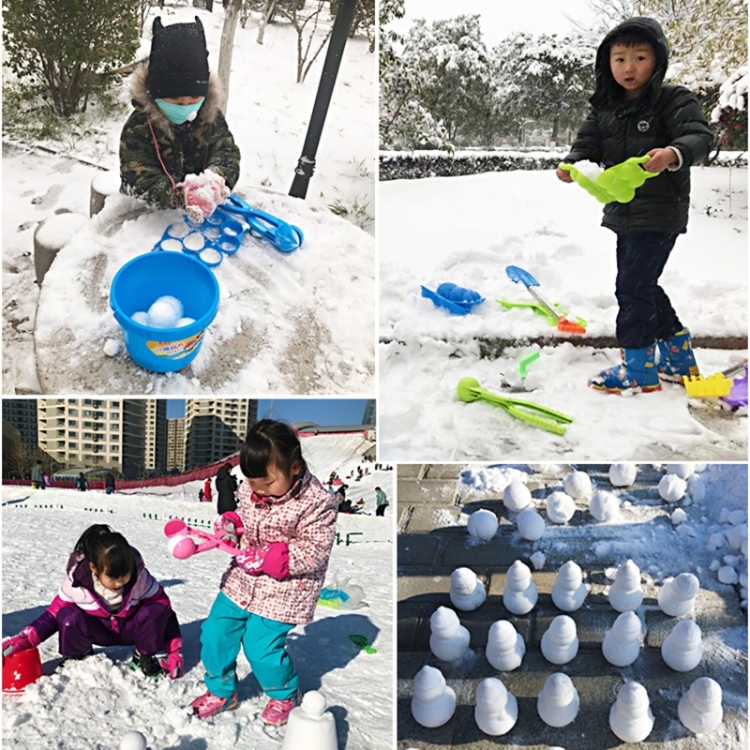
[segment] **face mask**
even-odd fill
[[[155,99],[156,103],[168,119],[174,124],[180,125],[188,121],[194,120],[198,111],[204,102],[205,97],[201,97],[199,101],[193,104],[184,105],[180,105],[168,102],[164,99],[160,98]]]

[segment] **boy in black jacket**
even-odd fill
[[[660,378],[682,383],[682,376],[699,374],[687,329],[683,326],[658,281],[678,235],[687,231],[690,187],[690,166],[706,158],[714,139],[697,99],[687,88],[663,83],[668,61],[668,45],[661,26],[654,19],[638,17],[626,20],[606,35],[598,50],[596,60],[596,89],[590,100],[592,107],[564,161],[570,163],[586,160],[610,167],[634,156],[649,155],[643,168],[660,176],[646,181],[630,203],[610,203],[605,206],[602,225],[617,233],[617,264],[616,295],[619,307],[616,334],[622,350],[622,364],[604,370],[589,381],[590,386],[605,393],[646,392],[661,390]],[[557,177],[564,182],[573,181],[568,172],[558,168]]]

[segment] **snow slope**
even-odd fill
[[[164,585],[179,616],[185,643],[185,674],[180,680],[151,682],[126,668],[130,648],[95,649],[95,656],[52,672],[59,659],[54,636],[40,647],[46,675],[21,696],[3,697],[3,746],[26,750],[55,747],[65,750],[115,750],[126,731],[137,730],[146,736],[151,750],[239,746],[260,750],[280,748],[283,732],[265,732],[259,718],[266,701],[242,656],[238,659],[241,704],[236,711],[201,722],[186,716],[185,707],[204,690],[199,645],[200,626],[215,596],[228,558],[220,552],[210,551],[182,561],[170,556],[162,529],[166,519],[179,516],[192,525],[212,523],[215,506],[196,502],[198,483],[169,491],[107,495],[102,492],[77,493],[69,490],[39,491],[16,487],[3,488],[3,637],[13,634],[39,614],[57,591],[68,555],[81,532],[92,523],[109,523],[142,552],[148,568]],[[393,681],[392,520],[366,515],[340,515],[326,583],[331,586],[348,578],[365,589],[367,606],[350,612],[318,607],[314,623],[294,629],[287,644],[299,672],[302,690],[321,689],[336,719],[340,748],[391,748],[393,733],[392,687]],[[355,452],[332,452],[330,446],[305,453],[320,466],[319,476],[325,478],[332,469],[349,473],[359,464]],[[393,473],[378,471],[365,476],[356,486],[370,508],[374,509],[374,487],[379,484],[392,496]],[[364,634],[378,651],[370,656],[349,641],[350,634]],[[40,543],[40,529],[54,531],[53,544]],[[322,465],[325,454],[333,456],[330,464]]]

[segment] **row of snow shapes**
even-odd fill
[[[634,663],[640,652],[642,631],[641,622],[635,611],[643,601],[637,565],[629,561],[621,566],[609,594],[610,602],[620,614],[610,630],[606,631],[602,646],[603,655],[613,665],[623,667]],[[430,648],[437,658],[446,661],[455,661],[463,657],[469,647],[469,632],[460,622],[456,613],[448,607],[439,607],[431,617]],[[701,629],[693,620],[682,620],[676,624],[663,643],[661,651],[665,663],[676,671],[690,671],[700,663],[703,654]],[[509,671],[519,666],[525,653],[525,643],[510,622],[498,621],[490,627],[486,652],[488,661],[500,671]],[[546,660],[558,665],[568,663],[577,655],[579,645],[575,621],[567,615],[560,615],[554,619],[542,638],[541,649]],[[523,615],[531,611],[537,602],[538,594],[529,568],[517,560],[508,571],[508,582],[503,592],[503,604],[512,614]],[[669,616],[682,617],[692,610],[699,586],[697,578],[688,572],[667,579],[658,596],[659,607]],[[586,593],[580,567],[570,560],[560,570],[552,590],[552,599],[556,606],[566,612],[573,612],[582,606]],[[451,601],[458,610],[471,611],[481,605],[487,596],[484,587],[469,568],[458,568],[451,576]]]
[[[618,520],[620,513],[620,498],[613,493],[605,490],[594,491],[589,475],[581,471],[574,471],[566,476],[563,483],[564,491],[553,491],[545,500],[547,517],[551,523],[564,524],[571,520],[576,510],[575,500],[588,499],[590,512],[597,521],[608,522]],[[532,506],[533,501],[530,489],[521,480],[513,480],[504,489],[503,502],[508,511],[519,514],[517,518],[518,530],[522,538],[535,541],[543,536],[545,528],[544,520]],[[666,503],[675,503],[684,498],[687,492],[691,502],[701,502],[705,496],[705,482],[695,473],[686,481],[675,474],[665,474],[659,482],[659,494]],[[485,540],[491,539],[498,530],[498,518],[489,510],[483,509],[470,514],[467,531],[474,537]],[[685,512],[677,508],[672,523],[680,523],[687,519]],[[635,469],[635,465],[619,465],[625,467]],[[675,516],[678,510],[680,515]]]
[[[452,718],[456,705],[455,692],[447,684],[439,669],[426,665],[415,675],[411,708],[413,717],[421,725],[430,728],[441,726]],[[609,717],[611,730],[623,742],[643,742],[653,730],[654,718],[646,689],[640,683],[628,681],[621,686]],[[476,693],[475,720],[480,730],[486,734],[496,736],[507,734],[518,721],[518,701],[498,678],[490,677],[479,683]],[[687,729],[697,734],[705,734],[719,727],[723,718],[721,686],[711,678],[701,677],[694,681],[678,703],[677,712],[680,720]],[[580,705],[579,695],[570,677],[558,672],[548,677],[538,697],[537,710],[540,717],[547,725],[558,728],[571,724],[577,716]]]

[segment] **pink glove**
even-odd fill
[[[182,639],[178,637],[173,639],[168,643],[166,648],[167,652],[167,658],[159,660],[159,664],[165,671],[170,679],[174,680],[182,675],[184,661],[182,653]]]
[[[222,514],[214,523],[214,535],[222,541],[235,547],[238,547],[241,536],[244,531],[244,526],[238,514],[233,511],[229,511]]]
[[[289,555],[287,543],[281,542],[273,542],[262,547],[251,547],[235,557],[236,562],[247,574],[255,576],[264,573],[277,580],[283,580],[289,576]]]
[[[212,215],[217,206],[222,203],[231,192],[225,183],[223,177],[209,169],[198,175],[188,175],[183,183],[185,208],[191,221],[200,224],[206,218]]]
[[[8,639],[2,643],[2,654],[3,658],[10,656],[20,651],[27,650],[38,646],[41,642],[37,632],[32,626],[26,626],[19,634]]]

